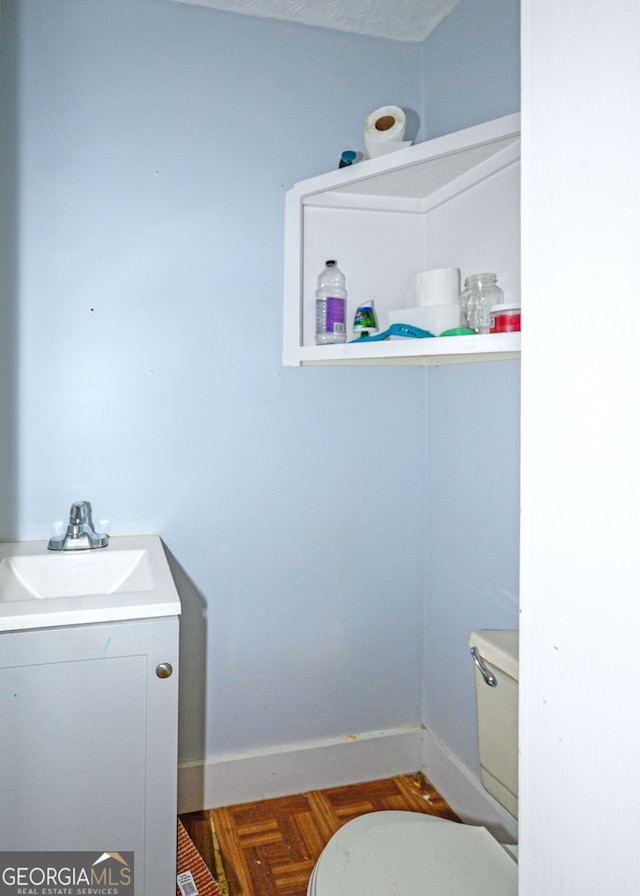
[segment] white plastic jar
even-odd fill
[[[520,303],[501,303],[493,306],[491,310],[491,322],[490,333],[517,332],[521,331],[521,308]]]

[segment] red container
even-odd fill
[[[491,320],[490,333],[519,332],[521,329],[521,309],[519,304],[501,304],[493,307],[491,311]]]

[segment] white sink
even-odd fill
[[[112,536],[107,547],[75,552],[52,552],[47,549],[47,541],[29,541],[13,543],[0,543],[0,631],[177,615],[180,611],[180,602],[159,536],[155,535]]]
[[[50,555],[36,554],[7,556],[0,561],[0,601],[19,601],[32,598],[47,599],[63,597],[75,597],[117,593],[124,591],[148,591],[154,589],[148,550],[143,549],[111,550],[101,549],[71,553],[59,553],[55,558]]]

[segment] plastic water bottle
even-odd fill
[[[316,345],[346,343],[346,304],[347,292],[345,286],[345,277],[338,267],[336,260],[326,260],[326,266],[318,277],[318,287],[316,291]]]

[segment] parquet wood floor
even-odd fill
[[[310,873],[322,850],[334,832],[351,819],[368,812],[395,809],[421,812],[454,820],[460,820],[423,775],[417,774],[347,786],[307,792],[303,794],[182,815],[180,819],[223,890],[231,896],[305,896]]]

